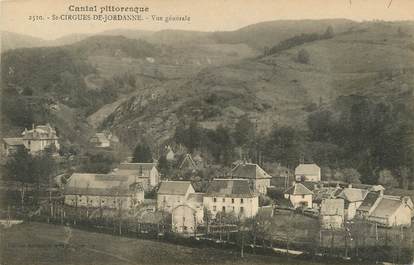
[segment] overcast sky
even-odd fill
[[[110,29],[118,28],[148,30],[177,29],[208,31],[234,30],[252,24],[264,21],[288,19],[312,19],[335,18],[345,18],[359,21],[376,19],[387,20],[414,20],[414,0],[267,0],[145,0],[105,1],[85,0],[81,1],[69,0],[2,0],[1,5],[1,29],[13,32],[35,36],[47,39],[54,39],[72,33],[94,33]],[[31,15],[40,15],[48,18],[54,14],[59,16],[63,14],[77,14],[68,10],[69,5],[82,6],[103,6],[107,5],[120,6],[140,6],[149,7],[150,11],[145,16],[155,15],[160,16],[178,15],[191,17],[191,21],[176,23],[154,22],[150,19],[139,22],[124,22],[72,21],[52,21],[48,20],[32,22],[27,18]],[[89,14],[86,12],[79,12],[83,14]]]

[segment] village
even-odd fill
[[[120,235],[132,233],[143,236],[153,234],[158,238],[172,234],[177,238],[215,240],[219,243],[229,243],[254,248],[270,248],[283,253],[309,253],[347,258],[364,258],[371,259],[379,248],[397,247],[398,251],[391,252],[383,259],[400,259],[412,249],[414,237],[412,228],[414,209],[412,198],[401,194],[388,194],[384,186],[324,180],[318,164],[300,161],[291,173],[286,170],[272,176],[259,165],[244,158],[233,163],[229,171],[203,179],[196,175],[198,170],[206,164],[201,155],[173,148],[169,145],[164,148],[163,158],[175,171],[174,177],[161,174],[159,168],[161,162],[151,157],[151,161],[140,162],[136,157],[128,157],[126,161],[122,161],[108,173],[76,172],[54,176],[43,189],[44,196],[31,212],[26,211],[23,218],[72,225],[86,224],[91,227],[99,227]],[[21,138],[3,138],[3,154],[9,158],[23,149],[34,157],[48,151],[54,160],[62,159],[59,155],[60,144],[56,131],[50,124],[37,125],[23,131]],[[90,138],[90,143],[98,149],[106,149],[120,142],[116,136],[108,132],[101,132]],[[22,187],[21,194],[21,208],[25,207],[24,191]],[[26,187],[26,192],[30,194],[30,189]],[[375,254],[375,259],[382,259]]]

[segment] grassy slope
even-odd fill
[[[154,241],[117,237],[109,235],[88,232],[66,227],[35,223],[26,223],[2,231],[1,257],[2,264],[118,264],[229,264],[274,264],[283,265],[294,264],[298,265],[303,264],[316,265],[321,263],[264,256],[248,255],[243,259],[238,258],[239,253],[209,248],[193,248]]]

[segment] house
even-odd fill
[[[243,163],[236,165],[231,171],[231,176],[235,178],[248,180],[251,187],[253,191],[258,192],[262,194],[267,194],[267,188],[270,187],[270,180],[273,178],[260,167],[260,166],[256,164],[243,162]]]
[[[172,211],[172,228],[173,232],[177,233],[188,234],[194,234],[197,230],[197,226],[203,223],[204,212],[203,205],[203,193],[190,193],[187,198],[185,202],[180,205],[176,206]]]
[[[136,206],[143,202],[144,198],[144,191],[140,182],[136,182],[133,177],[123,176],[119,176],[107,174],[73,173],[64,187],[64,202],[66,205],[78,207],[105,208],[119,209],[119,208],[127,210]]]
[[[324,199],[321,204],[320,215],[320,219],[321,227],[324,229],[339,229],[343,227],[344,221],[344,199]]]
[[[45,125],[41,125],[35,126],[30,130],[25,129],[23,133],[22,132],[23,143],[26,149],[28,149],[31,154],[35,154],[46,149],[47,148],[51,148],[55,151],[59,151],[60,147],[55,129],[50,126],[50,123]]]
[[[106,136],[104,133],[97,133],[89,139],[89,142],[92,144],[96,147],[103,148],[110,147],[110,141]]]
[[[159,172],[156,167],[156,163],[129,163],[125,162],[120,164],[118,168],[113,171],[113,174],[123,176],[121,175],[128,176],[132,176],[142,183],[145,191],[150,191],[159,184],[160,180]]]
[[[319,166],[315,164],[299,164],[295,169],[295,180],[299,182],[309,181],[313,181],[317,182],[321,181],[321,170]]]
[[[3,138],[2,151],[2,153],[6,156],[8,156],[14,153],[20,148],[24,148],[23,139],[24,138]]]
[[[105,132],[96,133],[96,134],[89,139],[89,142],[95,146],[95,147],[102,148],[106,148],[116,143],[119,143],[119,141],[118,137],[114,135],[110,132],[105,131]]]
[[[187,200],[188,196],[195,193],[195,191],[190,181],[162,181],[159,189],[157,193],[157,206],[158,210],[172,213],[173,209],[180,205],[184,204]]]
[[[285,191],[284,194],[285,199],[291,200],[290,201],[294,208],[303,207],[312,208],[312,200],[313,192],[311,191],[302,184],[300,183],[295,183],[295,184]]]
[[[351,220],[355,217],[357,209],[360,207],[363,202],[369,191],[364,189],[360,189],[349,187],[351,188],[345,188],[338,194],[337,198],[341,198],[344,200],[345,204],[344,203],[345,211],[345,216],[346,220]]]
[[[233,213],[236,217],[245,218],[253,217],[257,214],[259,206],[258,198],[258,194],[252,190],[248,179],[214,179],[210,184],[204,196],[203,201],[204,207],[212,213],[212,218],[214,218],[218,212]]]

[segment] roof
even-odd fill
[[[371,214],[371,216],[375,217],[384,218],[388,218],[394,214],[397,210],[403,203],[400,198],[396,197],[386,196],[382,196],[377,206]]]
[[[158,194],[175,195],[186,195],[187,192],[190,187],[191,186],[192,186],[190,181],[162,181],[160,187],[158,191]]]
[[[375,203],[380,196],[380,192],[376,192],[372,191],[367,194],[359,208],[356,210],[363,211],[369,211]]]
[[[251,163],[242,163],[237,165],[232,169],[231,174],[233,176],[244,179],[271,179],[272,177],[262,169],[259,165]]]
[[[313,191],[314,195],[313,197],[313,201],[317,203],[321,203],[323,200],[327,199],[331,199],[335,198],[337,193],[340,188],[338,187],[321,187],[323,188],[318,188],[314,190]]]
[[[344,188],[340,194],[337,196],[349,202],[354,202],[363,201],[368,193],[368,191],[363,189],[349,188]]]
[[[118,168],[120,170],[134,170],[138,171],[142,169],[143,170],[152,170],[152,168],[156,167],[156,163],[121,163]]]
[[[56,135],[56,131],[48,124],[44,125],[39,125],[30,130],[25,129],[25,130],[22,134],[24,139],[58,139],[58,137]]]
[[[7,145],[12,146],[23,145],[23,138],[3,138],[3,140]]]
[[[64,188],[64,193],[67,195],[90,195],[113,196],[125,196],[133,193],[137,191],[142,191],[142,183],[136,183],[134,178],[126,176],[122,176],[107,174],[74,173],[68,180]]]
[[[182,169],[185,165],[188,168],[196,169],[197,167],[196,163],[195,163],[190,154],[186,154],[181,163],[179,167],[179,169]]]
[[[342,199],[324,199],[322,202],[320,211],[321,215],[338,215],[343,216],[344,214],[344,200]]]
[[[302,184],[300,183],[296,183],[284,192],[285,194],[296,195],[311,195],[314,193],[311,191]]]
[[[381,185],[377,185],[361,184],[357,184],[353,183],[352,186],[353,188],[364,189],[370,191],[376,191],[385,190],[385,188]]]
[[[214,179],[210,184],[207,190],[206,194],[207,196],[230,197],[253,197],[257,196],[250,188],[249,181],[244,179]]]
[[[301,164],[297,166],[295,170],[295,175],[320,175],[320,168],[318,165],[314,164]]]

